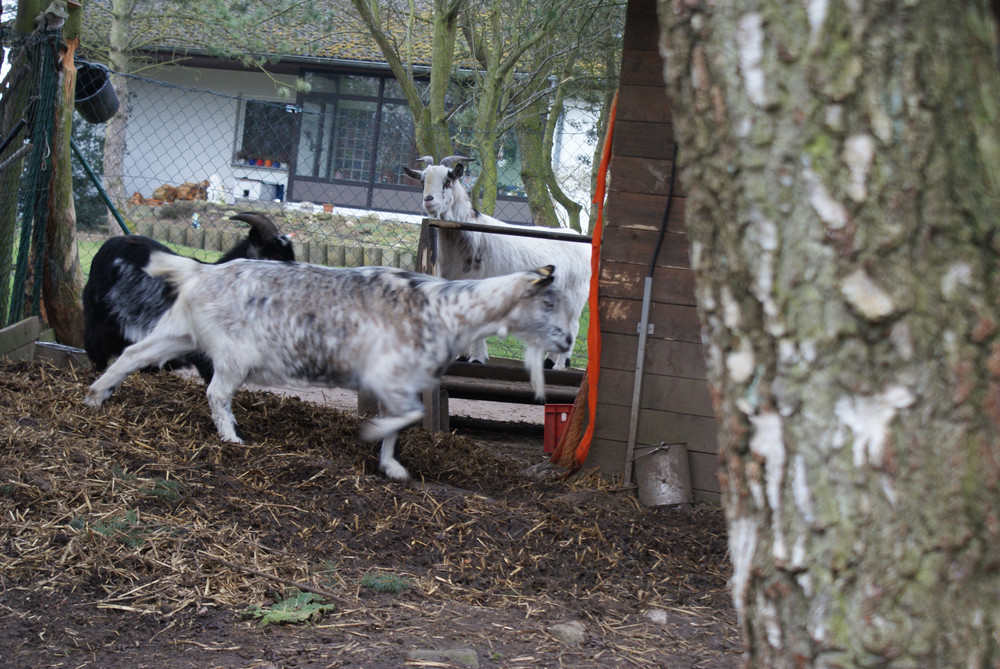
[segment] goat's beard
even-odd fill
[[[425,212],[429,218],[435,219],[444,220],[444,213],[448,210],[440,205],[424,205]]]
[[[544,363],[545,351],[538,347],[529,345],[525,350],[524,361],[525,368],[527,369],[536,400],[543,402],[545,398],[545,392]]]

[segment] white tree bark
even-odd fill
[[[984,2],[958,6],[939,0],[835,4],[778,0],[735,3],[661,0],[662,47],[680,147],[697,294],[720,429],[721,472],[734,568],[732,591],[752,667],[996,667],[1000,662],[1000,365],[997,204],[1000,200],[1000,79],[995,68],[995,26]]]

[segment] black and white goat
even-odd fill
[[[591,272],[591,247],[586,243],[535,238],[442,228],[437,231],[440,275],[449,279],[483,278],[497,276],[516,270],[552,264],[560,268],[554,284],[560,299],[556,322],[569,332],[575,340],[579,329],[579,319],[588,297]],[[462,156],[446,156],[439,165],[433,165],[433,158],[428,156],[420,159],[428,164],[421,172],[404,166],[405,173],[412,178],[421,180],[423,184],[423,206],[429,217],[444,220],[510,227],[517,227],[476,211],[460,179],[464,172],[464,162],[472,159]],[[486,340],[475,341],[469,356],[471,360],[483,362],[488,359]],[[553,361],[556,368],[569,365],[569,353],[558,353]],[[512,334],[520,337],[520,331],[512,330]]]
[[[174,301],[173,290],[161,279],[152,277],[143,271],[154,251],[173,253],[168,247],[148,237],[132,235],[110,238],[100,248],[93,259],[88,280],[83,291],[84,347],[95,369],[102,371],[107,367],[109,360],[121,354],[126,347],[146,336]],[[289,237],[281,234],[268,216],[254,212],[243,212],[230,218],[248,223],[251,227],[247,238],[238,243],[218,260],[219,264],[242,258],[294,261],[294,254]],[[202,355],[197,353],[165,363],[167,368],[176,368],[194,364],[207,384],[212,376],[212,363]]]
[[[207,265],[174,255],[153,252],[147,270],[152,276],[164,278],[177,292],[177,300],[146,338],[131,346],[91,386],[84,403],[97,409],[129,373],[197,350],[210,356],[216,372],[206,391],[213,419],[222,440],[241,443],[231,408],[232,395],[245,382],[272,384],[296,383],[354,388],[370,393],[379,401],[380,417],[366,424],[361,436],[370,441],[381,439],[380,469],[392,480],[408,480],[409,472],[392,456],[399,431],[419,420],[423,414],[420,392],[433,386],[457,353],[476,339],[517,329],[529,346],[525,360],[537,397],[544,398],[543,351],[567,352],[573,341],[568,332],[554,324],[553,266],[482,280],[452,281],[388,267],[334,268],[305,264],[239,260],[223,265]]]

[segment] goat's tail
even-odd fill
[[[144,269],[146,273],[154,277],[161,277],[173,287],[178,288],[197,275],[204,265],[192,259],[170,253],[156,251],[151,253],[149,261]]]

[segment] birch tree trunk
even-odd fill
[[[994,26],[986,2],[956,3],[944,1],[835,3],[770,0],[730,3],[695,0],[660,0],[661,42],[681,154],[692,259],[719,428],[723,488],[734,568],[732,591],[745,640],[747,664],[754,667],[995,667],[1000,665],[1000,362],[997,216],[1000,191],[1000,94]]]

